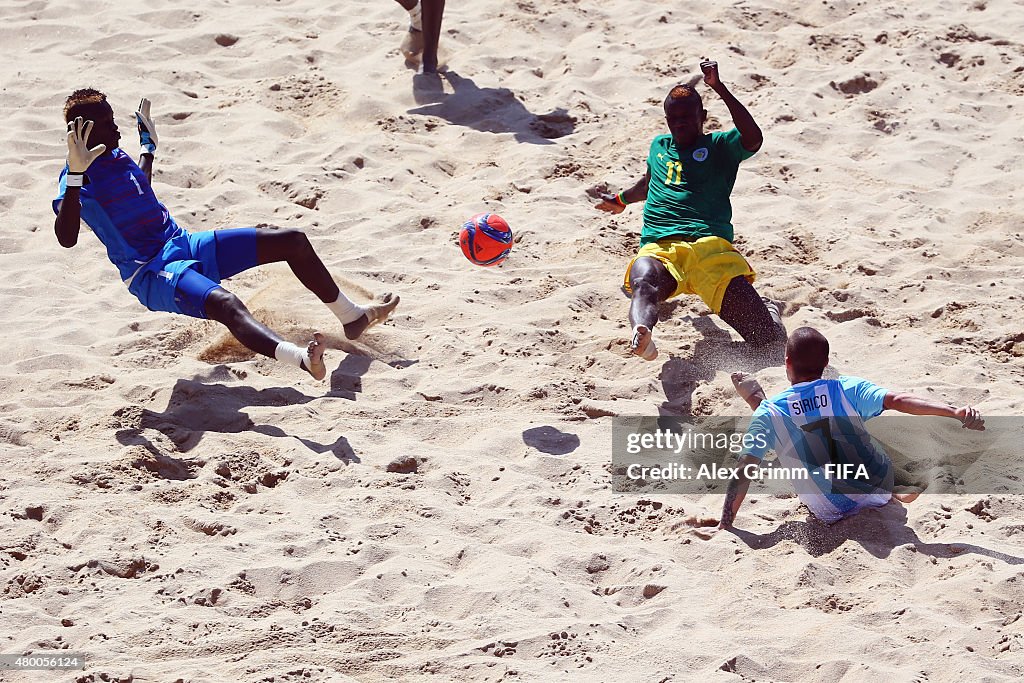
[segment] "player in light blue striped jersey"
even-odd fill
[[[889,391],[861,378],[845,376],[826,380],[821,377],[828,363],[829,347],[827,339],[815,329],[805,326],[794,331],[787,342],[785,364],[791,387],[768,399],[753,377],[738,373],[732,375],[737,390],[755,411],[743,443],[752,445],[740,455],[736,477],[730,480],[720,524],[721,528],[731,527],[751,481],[744,470],[749,465],[759,465],[769,450],[774,450],[781,466],[793,471],[806,471],[806,478],[790,477],[801,501],[822,521],[830,524],[866,508],[883,506],[894,497],[903,502],[911,502],[919,493],[893,493],[893,465],[884,451],[869,435],[863,422],[888,409],[910,414],[944,416],[960,420],[964,428],[984,430],[984,421],[977,410],[970,406],[957,407],[910,394]]]

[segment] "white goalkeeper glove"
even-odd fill
[[[151,102],[146,98],[142,98],[136,115],[140,139],[141,153],[154,155],[157,147],[158,139],[155,124],[151,116]]]
[[[68,123],[67,141],[68,147],[67,162],[70,174],[78,177],[69,180],[69,185],[81,186],[82,182],[81,178],[94,160],[106,151],[106,147],[103,143],[89,149],[88,142],[93,126],[93,121],[83,121],[81,116]]]

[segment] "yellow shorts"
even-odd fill
[[[725,239],[718,237],[704,237],[692,242],[665,239],[642,246],[627,268],[624,280],[624,289],[630,293],[630,272],[636,259],[642,257],[651,257],[661,261],[679,284],[671,297],[683,294],[697,294],[716,315],[720,312],[724,295],[730,281],[737,276],[744,276],[751,283],[755,282],[756,274],[740,253]]]

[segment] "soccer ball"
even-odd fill
[[[489,213],[481,213],[474,216],[462,226],[459,237],[460,246],[466,258],[476,265],[487,266],[493,266],[502,263],[507,257],[511,250],[513,239],[512,231],[505,220],[497,214]]]

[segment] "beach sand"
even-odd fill
[[[651,137],[665,131],[660,102],[671,84],[696,78],[701,57],[718,59],[722,78],[765,130],[764,148],[741,167],[732,199],[738,246],[759,273],[758,291],[784,302],[787,327],[816,326],[831,340],[834,370],[996,415],[1020,415],[1024,404],[1024,254],[1021,179],[1024,7],[1010,0],[920,3],[766,0],[685,5],[651,0],[449,2],[441,40],[450,71],[440,83],[414,76],[398,52],[407,16],[390,1],[58,3],[8,2],[3,23],[0,272],[5,353],[0,365],[0,653],[66,650],[87,654],[84,672],[0,672],[3,681],[895,681],[1015,681],[1024,677],[1024,514],[1016,470],[996,473],[993,487],[869,511],[829,528],[816,523],[793,495],[750,496],[730,533],[714,533],[721,495],[629,495],[611,490],[613,415],[747,415],[728,378],[731,371],[752,371],[770,394],[787,387],[784,369],[748,359],[737,336],[693,297],[664,305],[655,363],[624,357],[627,301],[618,287],[642,226],[640,205],[614,217],[596,211],[585,190],[600,184],[622,190],[642,175]],[[137,154],[132,114],[141,96],[150,97],[160,138],[153,187],[179,223],[191,231],[260,224],[304,229],[343,289],[360,302],[393,291],[403,299],[392,321],[349,343],[328,311],[280,265],[246,272],[224,284],[296,343],[318,329],[333,333],[326,382],[242,350],[215,323],[147,311],[124,289],[98,240],[85,231],[74,250],[56,244],[50,205],[66,150],[60,110],[67,93],[88,85],[108,93],[129,154]],[[500,213],[522,239],[501,268],[468,264],[455,243],[460,223],[481,210]],[[724,103],[702,85],[711,131],[732,127]],[[938,452],[916,474],[935,481],[949,462]]]

